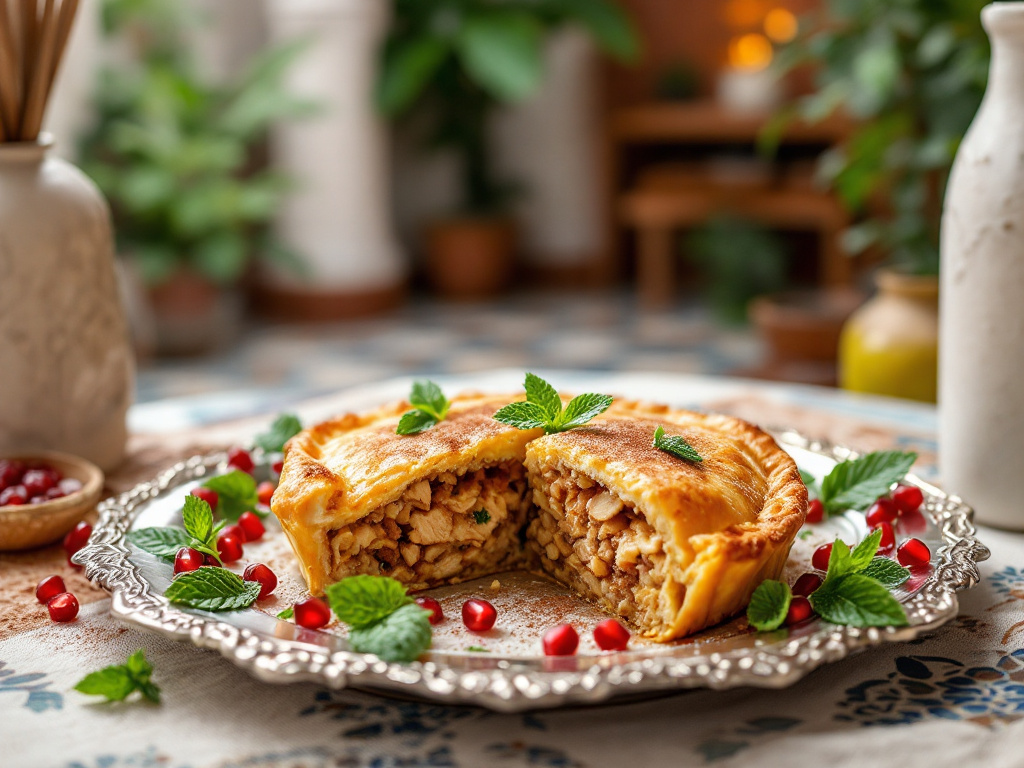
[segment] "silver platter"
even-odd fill
[[[971,509],[963,501],[913,477],[927,497],[915,536],[928,543],[933,553],[931,567],[920,570],[897,595],[905,607],[911,625],[901,628],[842,628],[816,620],[790,630],[753,633],[741,617],[670,646],[634,641],[627,652],[599,653],[587,631],[603,614],[560,586],[528,574],[501,574],[496,592],[491,578],[434,591],[449,618],[435,631],[434,646],[424,660],[409,664],[387,663],[374,656],[349,652],[341,632],[305,630],[273,617],[287,602],[219,615],[175,607],[161,596],[170,579],[170,566],[126,544],[126,534],[135,526],[170,524],[184,494],[206,476],[224,469],[224,453],[191,458],[115,499],[104,501],[89,545],[72,558],[85,567],[86,576],[112,594],[111,613],[121,620],[215,651],[270,684],[310,680],[334,688],[354,687],[450,703],[469,703],[507,712],[602,702],[690,688],[787,687],[818,667],[883,643],[904,642],[934,630],[957,616],[957,591],[971,587],[979,581],[978,563],[991,554],[976,538]],[[792,575],[807,570],[810,554],[818,543],[840,535],[852,543],[867,531],[861,514],[849,513],[812,527],[796,542],[786,571]],[[775,435],[803,468],[822,475],[832,463],[857,455],[848,449],[810,441],[791,431]],[[458,607],[467,596],[481,593],[497,605],[505,630],[482,636],[471,636],[458,619]],[[267,541],[254,554],[246,544],[246,559],[274,562],[281,582],[277,594],[295,600],[303,590],[296,569],[282,576],[284,558],[290,558],[279,530],[268,527]],[[581,648],[577,656],[554,658],[540,654],[539,639],[544,627],[569,619],[581,632]],[[268,472],[263,458],[256,472]]]

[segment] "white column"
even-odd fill
[[[272,138],[273,163],[296,180],[298,187],[283,206],[277,221],[277,235],[307,261],[310,273],[303,278],[276,267],[272,272],[276,285],[297,290],[342,293],[390,289],[403,281],[406,269],[394,236],[389,203],[385,129],[373,105],[373,91],[377,70],[378,49],[386,28],[387,3],[383,0],[266,0],[270,38],[275,43],[308,37],[309,45],[288,72],[288,83],[295,94],[318,101],[323,109],[317,116],[280,125]]]

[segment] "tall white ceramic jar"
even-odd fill
[[[88,459],[105,469],[114,468],[124,456],[126,437],[126,414],[133,388],[134,363],[115,273],[113,243],[108,205],[95,185],[73,165],[47,154],[51,143],[45,138],[38,143],[0,143],[0,455],[46,449],[66,451]]]
[[[1006,2],[985,6],[981,18],[993,45],[988,87],[981,106],[957,154],[947,190],[942,223],[940,313],[940,463],[944,485],[974,506],[980,522],[1024,530],[1024,2]]]

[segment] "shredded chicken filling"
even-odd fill
[[[383,574],[397,579],[415,589],[468,580],[505,568],[518,561],[521,550],[519,535],[531,506],[529,489],[522,463],[512,461],[466,469],[460,473],[445,472],[410,485],[400,498],[380,508],[353,524],[328,532],[332,561],[332,576],[335,580],[354,574]]]
[[[527,528],[527,548],[533,551],[546,571],[611,611],[641,626],[661,624],[667,612],[662,589],[665,582],[665,556],[661,537],[633,507],[592,479],[560,464],[539,467],[540,472],[531,477],[537,514]]]

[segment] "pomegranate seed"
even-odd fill
[[[269,481],[263,481],[257,487],[257,494],[259,502],[264,505],[269,506],[271,501],[271,497],[276,489],[276,485]]]
[[[226,536],[231,536],[237,539],[244,544],[248,541],[247,535],[241,525],[237,523],[223,527],[219,535]]]
[[[30,469],[24,473],[21,483],[30,497],[42,495],[55,486],[59,478],[55,479],[51,473],[42,469]]]
[[[630,632],[614,619],[608,619],[601,622],[594,627],[593,634],[596,643],[601,650],[608,651],[621,651],[627,648],[631,636]]]
[[[0,506],[18,506],[27,504],[29,497],[25,487],[19,484],[11,486],[0,492]]]
[[[921,566],[926,565],[930,562],[931,554],[927,544],[916,538],[910,538],[903,542],[897,550],[897,559],[899,563],[907,567]]]
[[[246,567],[243,576],[243,580],[258,582],[261,586],[258,600],[269,596],[273,592],[277,585],[278,581],[276,576],[270,568],[261,563],[253,563]]]
[[[444,620],[444,616],[442,608],[440,604],[436,599],[428,597],[417,597],[415,600],[416,604],[430,612],[429,621],[433,626],[439,624]]]
[[[70,495],[78,492],[82,490],[83,486],[82,482],[75,478],[63,478],[58,482],[57,486],[64,495]]]
[[[63,498],[66,494],[61,487],[53,487],[46,492],[44,496],[35,498],[41,498],[44,500],[52,500],[60,498]]]
[[[63,579],[58,575],[52,575],[40,581],[37,586],[35,594],[38,601],[45,605],[49,600],[57,595],[66,591],[65,585]]]
[[[462,616],[464,624],[470,631],[479,632],[490,630],[495,624],[497,613],[493,605],[487,600],[473,598],[466,601],[462,607]]]
[[[194,549],[187,547],[182,547],[176,554],[173,569],[174,574],[198,570],[205,562],[206,556],[202,553]]]
[[[217,538],[217,550],[220,557],[223,562],[228,563],[236,562],[242,558],[243,554],[243,546],[241,541],[234,536],[222,534]]]
[[[203,565],[213,567],[223,567],[221,563],[217,559],[212,556],[207,554],[208,555],[204,555]]]
[[[548,656],[569,656],[575,654],[579,641],[578,632],[569,624],[562,624],[551,628],[545,632],[542,642],[544,654]]]
[[[258,515],[251,511],[246,511],[239,517],[238,526],[245,532],[245,540],[248,542],[256,541],[262,538],[265,532],[265,528],[261,520]]]
[[[899,514],[899,509],[893,500],[886,498],[880,498],[870,507],[866,514],[866,520],[868,527],[873,528],[882,522],[891,523]]]
[[[882,534],[879,545],[879,552],[886,552],[892,549],[895,544],[895,534],[891,523],[887,522],[881,522],[873,526],[873,530],[881,530]]]
[[[283,469],[283,464],[284,464],[283,460],[277,460],[272,465],[272,469],[275,474],[280,475]]]
[[[809,619],[814,613],[813,609],[807,597],[797,595],[792,598],[785,621],[786,626],[793,626],[801,623]]]
[[[254,463],[248,451],[244,449],[236,447],[228,451],[227,458],[227,465],[244,472],[251,473],[254,467]]]
[[[915,512],[921,507],[924,501],[923,491],[918,487],[910,485],[899,485],[892,494],[893,501],[899,509],[901,514]]]
[[[89,523],[82,521],[77,524],[65,537],[63,541],[63,546],[67,555],[69,558],[85,546],[92,532],[92,528]]]
[[[295,623],[307,629],[318,629],[328,624],[331,618],[330,609],[324,601],[313,596],[295,604],[293,608]]]
[[[809,504],[806,519],[806,523],[816,524],[822,522],[824,515],[824,504],[818,499],[814,499]]]
[[[198,487],[191,490],[190,494],[208,503],[212,510],[216,510],[219,501],[219,497],[216,491],[203,487]]]
[[[816,569],[822,571],[827,571],[828,565],[832,550],[833,544],[829,543],[821,546],[816,549],[812,556],[812,566]]]
[[[823,582],[821,576],[815,573],[803,573],[792,586],[791,591],[793,595],[807,597],[819,588]]]
[[[79,610],[79,603],[74,595],[68,592],[62,592],[52,597],[46,604],[51,618],[54,622],[68,622],[72,621],[77,617]]]
[[[22,462],[15,460],[0,460],[0,490],[4,490],[9,487],[19,484],[26,468]]]

